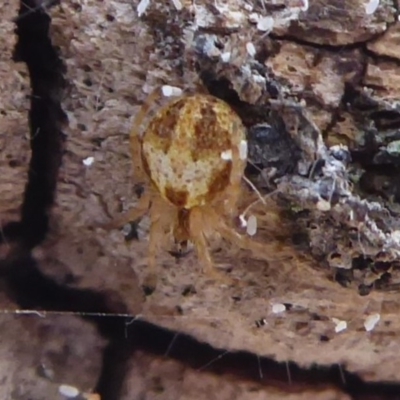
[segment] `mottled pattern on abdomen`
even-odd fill
[[[221,153],[237,148],[240,144],[241,140],[245,140],[245,130],[239,118],[227,104],[211,96],[198,95],[180,98],[173,101],[158,112],[150,122],[142,138],[142,152],[147,172],[163,197],[178,207],[187,209],[210,202],[216,194],[225,189],[229,182],[232,165],[232,160],[221,158]]]

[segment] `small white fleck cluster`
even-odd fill
[[[364,327],[367,332],[371,332],[375,328],[381,317],[379,313],[375,313],[370,315],[365,318],[364,323]],[[331,320],[335,325],[334,329],[335,333],[339,333],[347,330],[348,326],[348,321],[337,318],[331,318]],[[273,303],[271,308],[273,314],[279,314],[284,313],[287,309],[284,303]],[[259,327],[267,323],[265,319],[261,319],[256,322],[256,326]]]

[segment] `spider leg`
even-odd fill
[[[204,233],[201,228],[203,221],[203,214],[199,209],[193,208],[191,212],[189,220],[190,237],[197,250],[198,257],[203,269],[203,273],[212,279],[229,285],[238,283],[236,280],[216,270],[209,251],[207,242]]]
[[[161,97],[161,92],[160,88],[157,88],[146,98],[138,113],[136,115],[133,122],[132,127],[133,125],[130,135],[130,140],[131,158],[132,160],[136,178],[139,180],[146,180],[144,169],[143,168],[141,150],[141,144],[142,140],[141,135],[141,129],[143,128],[144,120],[148,117],[150,108],[157,99]]]
[[[239,150],[236,146],[232,150],[232,170],[230,176],[229,192],[229,196],[225,196],[224,206],[225,214],[231,216],[236,215],[239,199],[241,195],[242,191],[242,179],[244,172],[245,164],[244,160],[240,159]]]
[[[150,193],[145,193],[140,198],[137,205],[125,213],[109,223],[101,225],[104,229],[110,229],[108,230],[120,228],[126,224],[136,220],[142,217],[149,209],[151,204],[150,199],[151,198]]]
[[[233,244],[240,248],[249,250],[253,252],[256,257],[265,260],[269,262],[280,261],[288,258],[283,258],[275,257],[274,254],[278,254],[282,251],[281,247],[279,243],[262,243],[255,240],[245,235],[239,233],[233,228],[235,227],[230,226],[221,218],[215,213],[215,218],[219,219],[216,228],[222,236]]]
[[[164,245],[168,236],[167,231],[171,226],[174,214],[168,208],[162,198],[156,197],[153,202],[150,213],[151,224],[150,227],[149,237],[148,258],[147,257],[148,265],[148,273],[144,281],[144,285],[152,292],[155,288],[157,284],[157,257],[161,249]]]

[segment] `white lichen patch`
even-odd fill
[[[367,332],[369,332],[373,330],[379,321],[380,319],[380,315],[379,313],[375,313],[375,314],[370,315],[365,319],[364,323],[364,327]]]
[[[257,28],[259,31],[266,32],[271,32],[274,26],[274,20],[272,17],[268,16],[264,17],[262,17],[258,19],[257,24]]]
[[[274,314],[278,314],[282,313],[286,311],[286,306],[282,303],[276,303],[272,305],[272,311]]]
[[[365,11],[367,15],[372,15],[376,11],[379,6],[380,0],[369,0],[367,4],[365,4]]]

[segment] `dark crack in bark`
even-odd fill
[[[94,291],[70,289],[59,285],[41,273],[29,251],[44,240],[49,228],[49,212],[53,204],[59,167],[61,162],[63,137],[62,128],[65,118],[60,102],[63,91],[63,64],[48,37],[50,18],[34,0],[21,1],[20,17],[17,21],[18,44],[15,59],[26,62],[30,72],[32,92],[30,118],[32,156],[20,223],[9,225],[4,232],[19,243],[18,250],[1,263],[2,276],[6,283],[9,296],[23,308],[83,313],[123,313],[125,309],[124,303],[112,308],[103,294]],[[98,326],[100,333],[110,341],[103,358],[103,370],[96,388],[104,400],[118,400],[125,377],[125,367],[130,357],[134,357],[134,350],[144,350],[157,355],[163,355],[177,334],[139,320],[129,325],[129,319],[121,317],[83,316]],[[387,383],[366,383],[355,375],[344,371],[342,376],[337,365],[326,368],[317,366],[306,370],[290,362],[291,385],[288,384],[287,365],[263,357],[259,363],[264,372],[263,385],[284,388],[288,393],[301,392],[303,388],[318,390],[324,386],[338,387],[356,399],[398,399],[400,385]],[[226,352],[222,349],[216,349],[206,344],[200,343],[188,336],[180,335],[168,355],[194,369],[205,369],[219,375],[228,374],[244,379],[258,382],[260,378],[255,354]],[[237,98],[232,103],[239,103]],[[235,95],[230,92],[227,97]]]

